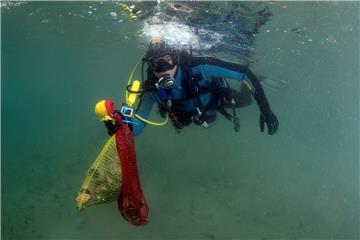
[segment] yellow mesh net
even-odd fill
[[[98,156],[86,173],[85,177],[77,197],[76,199],[77,203],[77,209],[80,210],[90,206],[114,201],[117,199],[120,194],[121,188],[121,173],[120,160],[117,152],[115,135],[113,135],[106,143]]]

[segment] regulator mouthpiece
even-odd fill
[[[168,74],[164,74],[164,75],[160,77],[157,83],[155,84],[156,88],[160,89],[164,89],[166,90],[174,88],[175,84],[175,79]]]

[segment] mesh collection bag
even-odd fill
[[[128,121],[122,115],[119,111],[115,111],[112,100],[103,100],[96,104],[95,111],[102,121],[110,128],[112,136],[106,143],[98,156],[87,172],[76,199],[77,203],[77,208],[81,210],[87,207],[99,204],[116,201],[120,212],[124,219],[137,226],[142,226],[148,223],[147,218],[149,209],[141,187],[140,180],[138,172],[134,137],[130,128],[124,123]]]
[[[120,160],[117,152],[116,139],[114,134],[106,143],[96,159],[90,167],[86,173],[85,178],[81,186],[80,190],[76,199],[77,203],[77,209],[82,210],[87,207],[99,204],[116,201],[121,193],[122,178]]]

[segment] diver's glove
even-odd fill
[[[107,129],[109,135],[112,136],[121,126],[120,122],[124,119],[124,117],[119,110],[115,110],[114,111],[111,115],[112,120],[108,120],[104,121],[105,126]]]
[[[128,127],[129,127],[131,131],[133,130],[132,121],[132,119],[123,115],[119,110],[114,110],[113,114],[111,114],[111,117],[115,120],[115,124],[113,120],[108,120],[104,121],[104,123],[107,129],[109,135],[112,136],[117,130],[121,128],[121,126],[120,122],[125,122]]]
[[[105,126],[107,129],[108,135],[111,136],[119,129],[120,129],[121,125],[119,124],[114,124],[112,120],[108,120],[104,121]]]
[[[261,112],[260,117],[260,129],[262,133],[264,130],[264,124],[265,122],[268,129],[268,134],[271,135],[275,134],[277,131],[279,123],[277,118],[274,113],[270,110],[266,112],[267,113]]]

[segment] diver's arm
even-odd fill
[[[258,79],[248,66],[233,63],[210,57],[201,57],[197,58],[193,58],[193,69],[197,65],[201,66],[204,75],[209,79],[212,77],[218,77],[223,78],[236,79],[240,81],[245,81],[250,89],[257,103],[261,113],[260,121],[260,125],[262,132],[264,128],[264,122],[266,122],[268,127],[269,134],[273,134],[276,132],[278,125],[278,121],[275,116],[271,110],[269,103],[266,97],[263,89]]]
[[[140,117],[147,119],[151,112],[152,108],[154,104],[154,100],[151,93],[149,92],[145,92],[142,97],[141,101],[139,104],[139,106],[136,112]],[[143,130],[146,125],[146,123],[135,117],[134,116],[133,120],[132,131],[134,135],[134,136],[138,136]]]
[[[201,65],[204,75],[209,79],[212,77],[226,78],[231,79],[235,79],[241,81],[245,81],[249,87],[259,107],[261,112],[266,112],[270,110],[270,107],[263,90],[262,86],[257,78],[249,68],[248,66],[242,65],[237,64],[210,57],[202,57],[198,58],[194,58],[195,64]]]
[[[245,73],[244,73],[247,66],[237,64],[229,62],[224,61],[216,58],[210,57],[193,57],[191,63],[193,64],[191,65],[193,69],[197,69],[203,72],[202,73],[207,79],[211,79],[213,77],[222,78],[226,78],[240,80],[244,80],[246,77]]]

